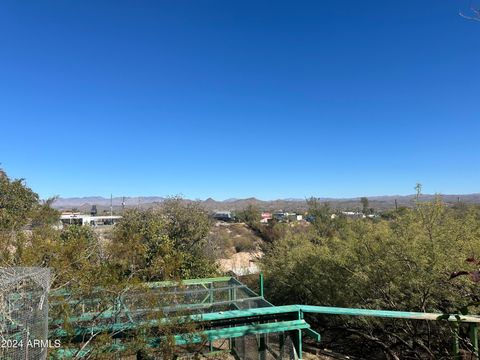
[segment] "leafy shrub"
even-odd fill
[[[371,221],[367,219],[345,220],[340,224],[319,224],[302,233],[289,233],[274,244],[262,261],[267,278],[267,296],[277,304],[298,303],[320,305],[428,312],[439,312],[452,311],[469,299],[468,294],[478,292],[477,285],[459,278],[449,282],[450,274],[464,266],[464,259],[469,257],[478,258],[480,254],[480,226],[478,209],[471,207],[460,216],[438,200],[433,203],[422,203],[395,216],[392,220]],[[327,327],[340,328],[363,335],[364,340],[369,337],[377,340],[402,358],[406,358],[414,353],[420,356],[430,353],[439,355],[448,353],[451,346],[448,337],[439,330],[434,334],[432,325],[421,322],[391,322],[372,319],[341,319],[333,317],[322,317],[322,323]],[[449,326],[443,326],[445,332]]]
[[[247,252],[256,250],[256,244],[250,239],[243,237],[238,237],[233,240],[234,246],[236,251],[239,252]]]

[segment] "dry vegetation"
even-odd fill
[[[260,245],[262,240],[244,223],[231,223],[217,222],[212,228],[209,235],[209,241],[216,245],[216,252],[215,254],[217,258],[227,258],[239,252],[253,252],[259,250]]]

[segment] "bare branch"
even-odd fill
[[[480,22],[480,9],[471,8],[471,11],[476,15],[472,16],[466,15],[461,11],[459,11],[459,16],[461,16],[461,17],[469,20],[478,21]]]

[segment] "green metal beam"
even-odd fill
[[[300,305],[288,305],[284,306],[256,308],[245,310],[234,310],[199,314],[186,317],[192,321],[212,321],[234,319],[249,317],[260,317],[264,315],[269,315],[301,312],[306,313],[315,313],[333,315],[366,316],[403,319],[426,320],[438,320],[442,314],[438,313],[405,312],[399,311],[374,310],[316,306]],[[480,317],[476,316],[450,315],[449,321],[457,321],[469,323],[480,323]],[[124,326],[129,329],[136,326],[136,324],[114,324],[116,332],[118,330],[117,325]],[[107,313],[100,318],[107,318],[116,314],[115,313]],[[86,315],[82,320],[86,322],[89,318],[93,320],[92,315]],[[193,308],[202,308],[206,304],[196,304]],[[108,329],[114,325],[109,325]],[[244,300],[249,300],[249,297]]]
[[[321,335],[317,332],[310,328],[306,328],[308,329],[304,329],[305,334],[316,341],[316,342],[320,342],[321,340]]]
[[[298,306],[294,305],[286,305],[288,306],[268,307],[263,307],[241,310],[234,310],[218,312],[210,313],[206,313],[198,315],[193,315],[192,319],[199,321],[213,321],[220,320],[235,319],[249,317],[257,317],[265,315],[281,314],[290,313],[294,313],[298,311]]]
[[[186,285],[200,285],[213,283],[218,282],[229,282],[233,277],[215,277],[213,278],[204,278],[190,279],[186,279],[179,281],[168,281],[154,282],[150,282],[145,284],[146,286],[151,288],[164,287],[168,287]]]
[[[206,330],[201,332],[178,335],[174,335],[176,345],[185,345],[195,343],[201,343],[207,341],[213,341],[218,339],[235,338],[255,334],[263,334],[287,331],[307,329],[311,326],[303,320],[288,321],[268,323],[262,324],[248,325],[226,328]],[[94,350],[90,347],[86,347],[80,351],[76,349],[63,349],[56,351],[60,358],[71,358],[75,356],[84,357]],[[123,351],[127,350],[126,344],[114,344],[106,351]],[[150,339],[147,346],[157,347],[160,343],[162,339]]]
[[[172,280],[168,281],[150,282],[140,284],[140,286],[144,286],[148,288],[154,288],[169,287],[187,285],[199,285],[212,283],[219,282],[229,282],[233,277],[214,277],[212,278],[205,278],[185,279],[177,281]],[[49,297],[63,297],[71,294],[68,290],[64,289],[60,289],[49,292]],[[94,290],[100,293],[105,289],[99,288]],[[239,282],[241,285],[245,285]]]
[[[434,321],[439,319],[444,314],[438,313],[406,312],[402,311],[376,310],[353,308],[328,307],[320,306],[298,305],[287,305],[283,306],[265,307],[244,310],[235,310],[212,313],[207,313],[191,317],[203,321],[211,321],[223,319],[229,319],[245,317],[250,317],[275,314],[294,313],[300,311],[304,313],[318,313],[332,315],[367,316],[376,317],[421,320],[430,320]],[[471,323],[480,323],[480,316],[464,315],[453,314],[449,316],[448,321]]]
[[[311,327],[305,320],[293,320],[291,321],[287,321],[259,324],[255,324],[218,329],[206,330],[197,334],[180,335],[176,335],[175,338],[177,345],[185,345],[194,342],[198,343],[206,340],[211,341],[219,339],[231,338],[235,338],[253,334],[265,334],[267,333],[288,331],[306,329]]]
[[[474,357],[475,355],[475,359],[478,359],[479,353],[478,331],[478,324],[474,323],[471,323],[469,329],[469,335],[472,346]]]
[[[423,320],[438,320],[445,314],[437,313],[407,312],[401,311],[375,310],[352,308],[329,307],[319,306],[299,305],[298,308],[305,313],[317,313],[333,315],[365,316],[402,319]],[[474,315],[467,316],[456,314],[452,314],[446,320],[454,322],[475,323],[480,323],[480,316],[472,316]]]
[[[160,317],[160,318],[147,321],[127,322],[108,324],[100,324],[92,326],[79,327],[75,327],[72,334],[61,328],[54,329],[50,333],[50,337],[57,338],[55,337],[81,336],[92,333],[101,332],[108,333],[131,330],[143,326],[153,327],[174,321],[195,322],[206,322],[220,320],[237,319],[247,317],[256,317],[264,315],[274,314],[288,312],[292,312],[289,307],[275,311],[275,308],[258,308],[247,310],[236,310],[201,314],[195,315],[179,316],[174,318]],[[75,323],[77,319],[83,322],[98,320],[105,320],[120,315],[116,312],[112,311],[106,311],[105,313],[97,314],[85,314],[77,318],[70,318],[69,321]],[[172,306],[172,308],[184,309],[200,309],[209,307],[220,303],[221,302],[210,304],[194,304],[188,308],[184,305]],[[246,298],[244,299],[237,299],[236,302],[248,301],[253,298]],[[261,309],[272,309],[273,311],[256,311]],[[229,304],[228,300],[222,303]],[[133,310],[131,313],[136,314]]]
[[[111,310],[106,310],[102,312],[93,312],[85,313],[79,316],[67,318],[69,323],[77,323],[98,320],[106,320],[124,315],[131,317],[136,314],[136,316],[147,313],[151,314],[156,313],[160,315],[163,313],[167,313],[180,310],[180,311],[204,309],[210,308],[214,306],[230,305],[250,301],[261,300],[261,297],[256,297],[254,298],[248,298],[233,300],[219,301],[212,303],[182,304],[170,306],[169,307],[145,309],[129,310],[127,315],[127,311]],[[185,318],[193,319],[195,321],[199,321],[202,315],[192,315],[190,317],[185,315]],[[59,319],[51,322],[52,325],[59,325],[64,323],[66,321]],[[223,314],[226,312],[218,312],[218,314]],[[205,313],[206,315],[210,313]]]
[[[303,342],[302,331],[300,330],[295,330],[294,333],[295,334],[294,339],[294,344],[297,351],[298,359],[302,360],[303,356]],[[303,312],[299,310],[297,315],[299,320],[303,320]]]

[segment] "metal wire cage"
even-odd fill
[[[42,360],[46,359],[48,348],[48,294],[50,287],[50,270],[46,268],[32,267],[0,267],[0,360]]]

